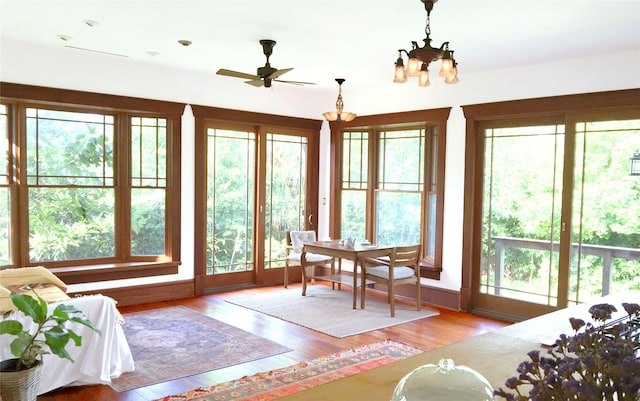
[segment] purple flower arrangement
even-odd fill
[[[493,394],[510,401],[566,401],[570,400],[591,401],[640,401],[640,305],[633,303],[621,303],[628,316],[611,322],[607,322],[617,310],[613,305],[605,304],[593,305],[589,310],[594,323],[586,323],[581,319],[569,318],[574,333],[573,337],[562,334],[545,355],[538,350],[528,352],[529,360],[521,362],[517,369],[518,376],[510,378],[505,382],[506,390],[501,388]]]

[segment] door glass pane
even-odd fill
[[[256,138],[253,132],[240,132],[217,129],[208,129],[207,160],[207,263],[206,274],[220,274],[253,270],[253,238],[255,194],[254,189]]]
[[[265,194],[265,269],[277,267],[283,267],[286,255],[286,231],[305,229],[305,219],[307,155],[307,138],[298,136],[267,134]]]
[[[481,271],[480,292],[553,306],[557,305],[558,248],[561,206],[564,127],[559,125],[492,129],[485,130],[485,150],[483,214]]]
[[[569,283],[569,301],[574,303],[587,301],[592,298],[628,290],[640,290],[640,176],[629,175],[629,163],[634,151],[640,147],[640,120],[620,121],[582,122],[577,124],[572,229],[572,253]]]

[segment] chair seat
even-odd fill
[[[332,259],[331,256],[323,255],[322,254],[306,253],[306,258],[307,262],[311,263],[325,261],[329,261]],[[295,262],[300,262],[301,260],[301,253],[291,253],[293,254],[288,255],[287,260],[290,262],[294,261]]]
[[[389,279],[389,268],[386,266],[378,266],[376,267],[368,267],[366,270],[367,275],[373,276],[385,279]],[[415,276],[414,270],[408,267],[401,266],[403,267],[394,267],[394,279],[399,280],[409,278]]]

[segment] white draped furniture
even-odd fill
[[[74,324],[72,330],[82,337],[82,345],[78,348],[72,341],[65,347],[75,362],[50,354],[44,355],[38,394],[42,394],[64,386],[71,386],[95,384],[110,384],[112,379],[134,370],[134,361],[122,327],[122,317],[116,307],[116,300],[102,295],[93,295],[70,298],[59,296],[64,292],[60,291],[57,296],[61,298],[49,303],[48,309],[52,310],[60,303],[74,306],[79,310],[101,331],[101,336],[83,325]],[[43,281],[60,285],[57,278],[48,278],[42,268],[23,268],[27,276],[31,275],[38,278],[20,278],[16,281],[16,272],[22,269],[15,269],[0,271],[0,279],[3,311],[8,311],[6,294],[19,288],[25,288],[31,280],[34,287],[41,288]],[[0,334],[0,360],[15,358],[11,353],[9,346],[14,336]],[[20,312],[13,310],[1,318],[20,320],[26,328],[34,326],[33,320]],[[42,288],[43,294],[53,288]],[[62,290],[67,289],[62,283]]]
[[[39,385],[38,394],[42,394],[61,387],[94,384],[110,384],[112,379],[117,377],[126,372],[134,371],[134,361],[122,328],[118,320],[119,316],[114,299],[100,295],[92,295],[57,302],[74,306],[83,312],[94,325],[101,330],[102,336],[82,325],[74,325],[73,330],[82,337],[82,347],[76,347],[72,342],[67,346],[67,350],[75,362],[50,354],[43,356],[43,367]],[[14,358],[9,349],[9,344],[12,338],[7,335],[0,335],[0,360]],[[26,317],[20,312],[13,311],[7,318],[12,319],[19,319],[27,326],[33,326],[32,320]],[[57,303],[50,303],[49,308],[54,309]]]

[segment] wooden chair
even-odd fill
[[[310,231],[290,231],[286,232],[287,250],[284,271],[284,287],[287,288],[289,280],[288,277],[288,268],[294,266],[301,266],[301,257],[303,245],[306,242],[316,242],[316,232],[308,230]],[[334,258],[330,256],[310,253],[306,253],[306,262],[307,266],[314,270],[315,266],[322,265],[331,264],[333,270]],[[313,284],[314,271],[312,271],[310,275]],[[303,280],[305,276],[303,273]]]
[[[389,255],[375,258],[366,258],[361,261],[363,279],[368,279],[387,286],[388,298],[388,302],[390,306],[391,317],[395,317],[395,306],[394,295],[396,286],[404,284],[415,284],[416,288],[416,296],[417,310],[421,310],[421,297],[419,264],[421,244],[408,246],[395,247],[390,250]],[[362,290],[362,304],[364,307],[365,292],[363,285]]]

